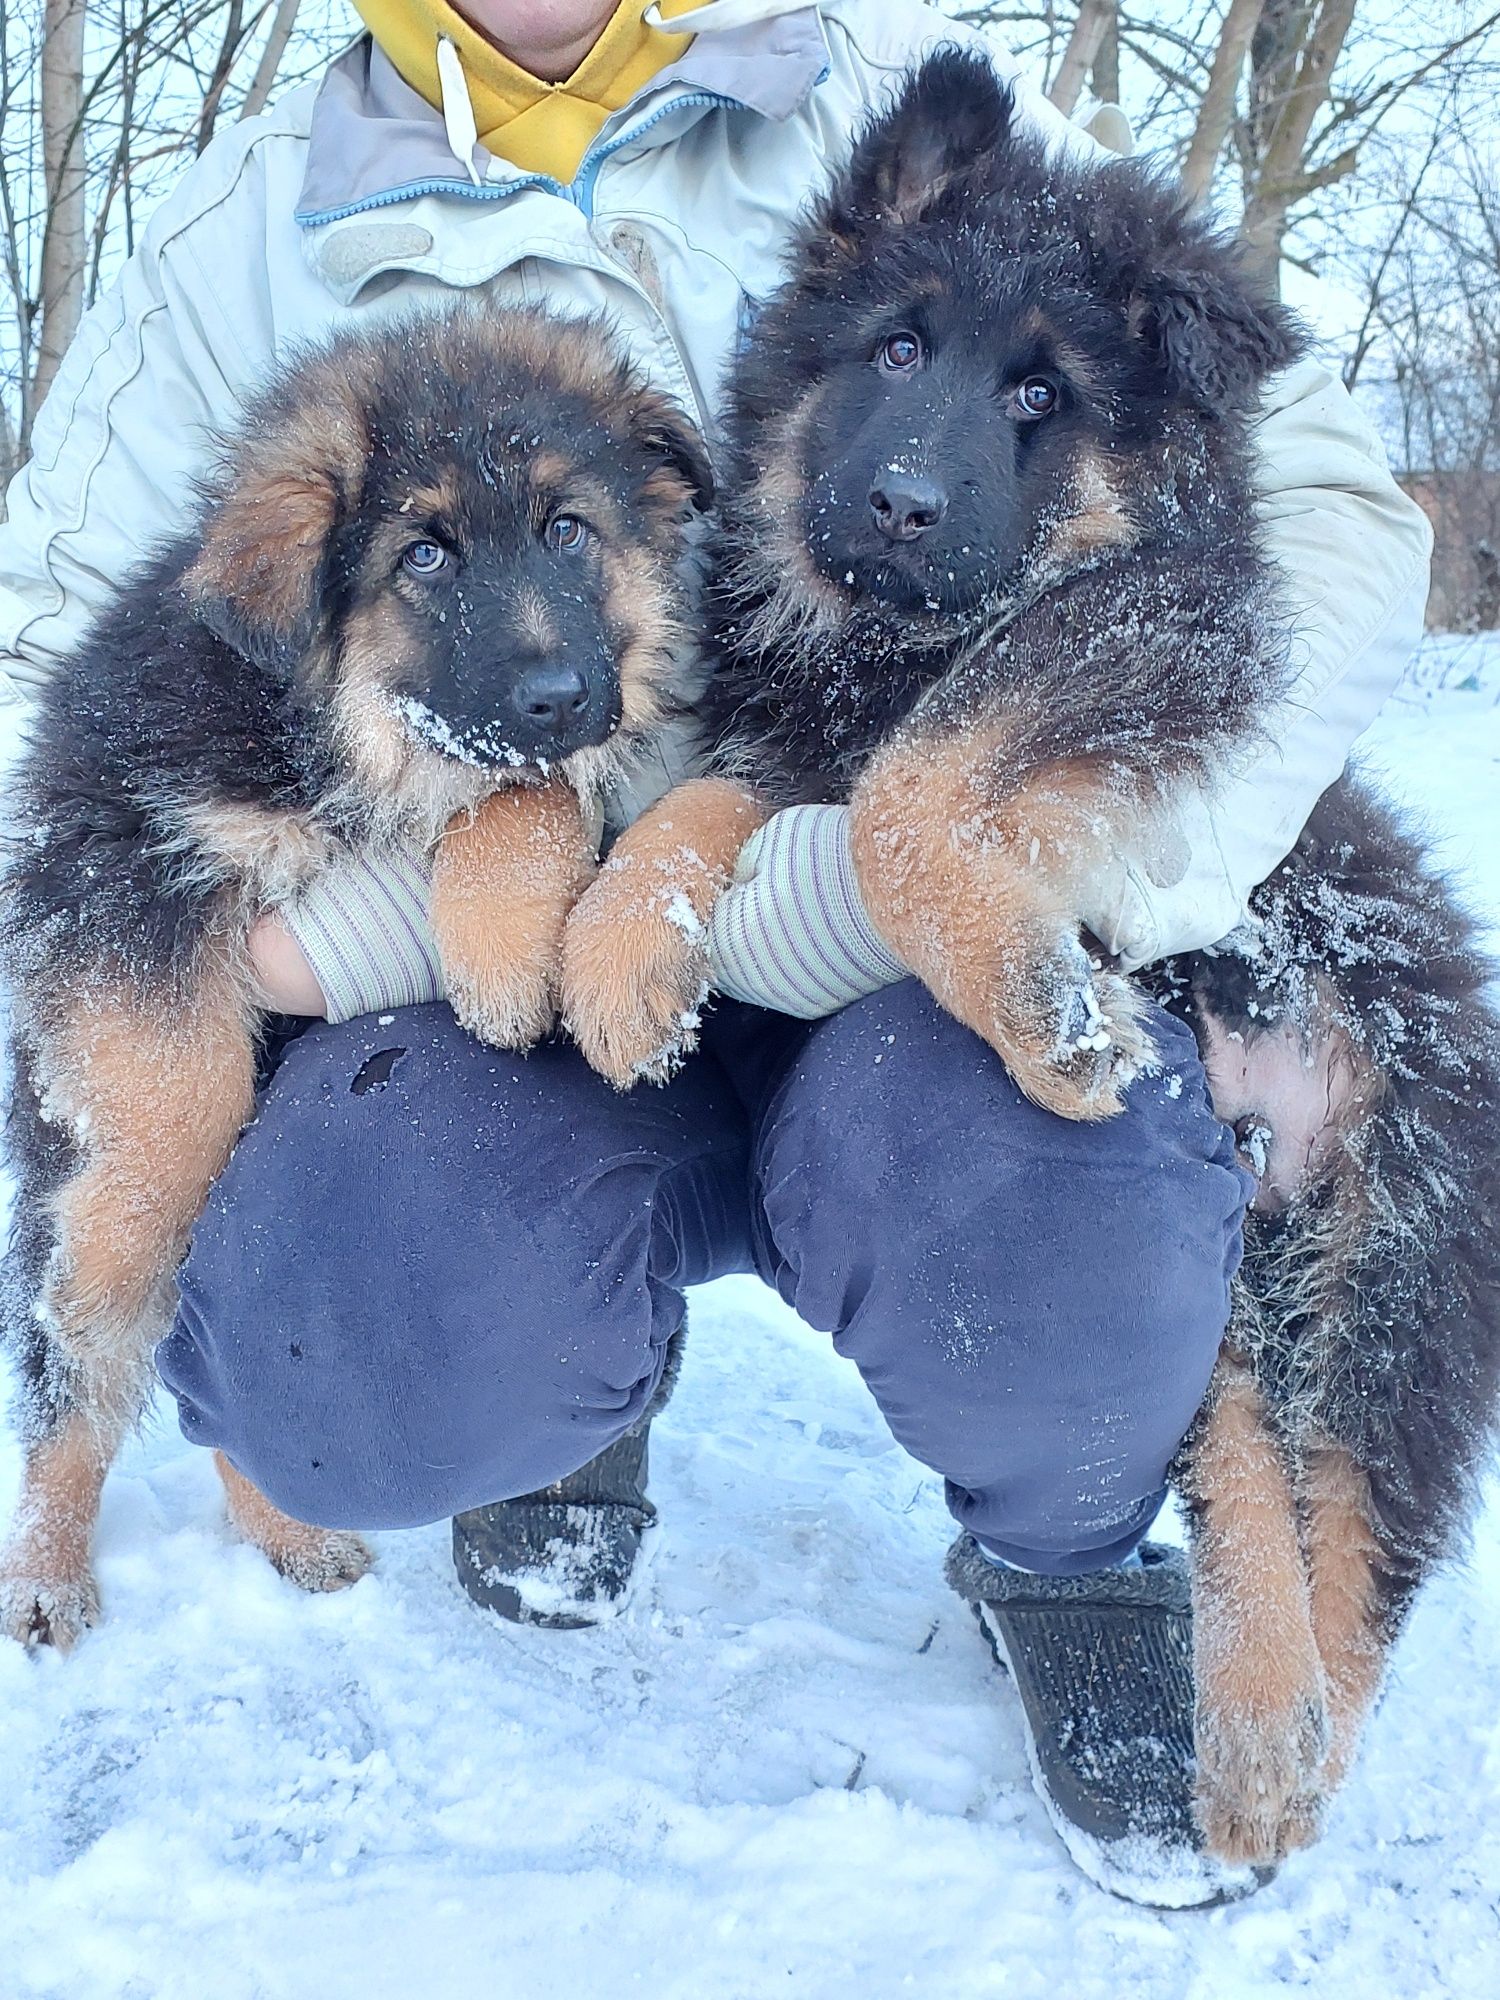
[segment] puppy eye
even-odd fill
[[[924,344],[916,333],[904,331],[892,335],[884,341],[878,352],[878,363],[884,371],[903,374],[910,372],[920,364],[924,356]]]
[[[1059,399],[1058,387],[1049,377],[1037,375],[1025,379],[1015,392],[1012,401],[1017,415],[1027,420],[1036,420],[1052,413],[1057,406]]]
[[[428,578],[443,570],[449,562],[449,552],[440,544],[429,539],[412,543],[404,552],[402,558],[403,567],[414,576]]]
[[[581,552],[590,541],[591,532],[587,524],[580,518],[569,514],[558,514],[549,521],[544,534],[547,547],[562,553],[573,554]]]

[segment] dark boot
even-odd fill
[[[661,1384],[637,1427],[569,1477],[539,1491],[463,1513],[453,1520],[453,1557],[462,1586],[476,1603],[515,1623],[574,1629],[604,1622],[616,1614],[624,1601],[641,1552],[643,1534],[656,1520],[656,1510],[647,1497],[649,1425],[671,1395],[680,1363],[682,1335],[673,1340]]]
[[[970,1604],[999,1664],[1010,1674],[1021,1700],[1033,1784],[1074,1863],[1099,1886],[1130,1901],[1167,1908],[1211,1905],[1248,1895],[1273,1873],[1223,1864],[1203,1851],[1193,1812],[1193,1694],[1190,1592],[1186,1558],[1180,1550],[1147,1543],[1135,1565],[1064,1577],[1047,1577],[998,1567],[964,1534],[948,1553],[947,1580]]]

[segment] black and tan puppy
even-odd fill
[[[716,775],[677,790],[634,826],[573,913],[565,946],[564,1014],[594,1064],[621,1085],[671,1066],[706,976],[701,929],[748,828],[776,805],[847,799],[859,879],[876,925],[945,1006],[993,1045],[1029,1096],[1070,1118],[1110,1116],[1146,1049],[1137,994],[1082,931],[1083,882],[1151,822],[1155,801],[1259,736],[1287,679],[1278,583],[1256,541],[1249,430],[1263,380],[1298,352],[1293,327],[1245,286],[1230,248],[1189,215],[1171,187],[1133,163],[1068,164],[1011,128],[1011,105],[984,64],[956,54],[934,59],[857,145],[850,167],[801,232],[786,287],[767,305],[733,385],[731,450],[710,605],[719,649],[708,698]],[[1495,1413],[1500,1372],[1500,1240],[1494,1136],[1500,1116],[1500,1044],[1471,927],[1420,850],[1373,799],[1345,784],[1322,802],[1293,856],[1255,898],[1262,929],[1152,980],[1195,1022],[1219,1108],[1262,1173],[1226,1356],[1179,1473],[1194,1514],[1200,1818],[1225,1857],[1264,1862],[1309,1839],[1351,1755],[1412,1588],[1456,1539]]]
[[[251,1111],[259,1008],[244,949],[249,925],[345,851],[400,837],[436,843],[433,913],[455,1011],[485,1040],[522,1049],[552,1024],[563,918],[594,863],[593,821],[630,777],[633,756],[680,701],[694,648],[689,519],[709,488],[698,439],[674,408],[636,379],[597,323],[465,311],[345,336],[293,360],[252,406],[205,489],[196,523],[134,577],[41,696],[14,808],[21,832],[7,865],[2,947],[14,998],[11,1138],[20,1181],[4,1296],[6,1331],[24,1381],[25,1469],[19,1516],[0,1562],[0,1628],[23,1641],[69,1643],[96,1612],[88,1549],[102,1481],[123,1430],[137,1414],[191,1224]],[[359,1574],[368,1558],[356,1539],[287,1520],[222,1461],[233,1517],[283,1571],[308,1588],[333,1588]]]

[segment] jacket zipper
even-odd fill
[[[745,108],[737,100],[719,93],[698,91],[675,96],[641,123],[610,141],[606,146],[586,151],[573,182],[567,186],[546,175],[531,175],[496,185],[486,182],[477,186],[463,179],[418,181],[339,208],[295,217],[303,228],[332,224],[372,210],[429,195],[446,194],[470,200],[500,200],[530,188],[542,188],[566,200],[588,219],[593,220],[593,198],[600,170],[615,153],[639,139],[673,111],[701,107]]]

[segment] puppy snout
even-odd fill
[[[513,690],[513,699],[518,712],[535,730],[567,732],[587,710],[591,698],[588,678],[576,667],[546,663],[529,668],[517,677]]]
[[[948,495],[938,483],[930,479],[888,471],[870,490],[869,502],[876,525],[882,535],[895,542],[913,542],[942,520],[948,509]]]

